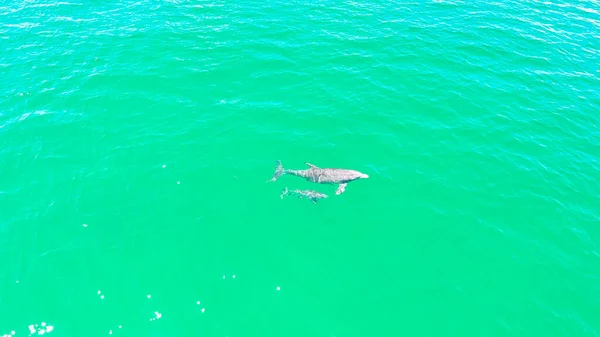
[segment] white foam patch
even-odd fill
[[[150,321],[152,321],[160,319],[162,316],[162,314],[160,312],[156,311],[155,313],[154,311],[155,317],[150,319]]]
[[[31,336],[36,334],[39,335],[43,335],[49,333],[50,333],[54,330],[54,326],[50,325],[49,326],[46,322],[42,322],[39,324],[32,324],[28,326],[30,334],[28,335]],[[14,335],[14,330],[12,334],[11,336]]]

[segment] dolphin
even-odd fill
[[[313,190],[300,190],[296,189],[290,190],[286,187],[282,192],[280,197],[283,199],[284,196],[289,195],[297,195],[299,199],[300,198],[306,198],[312,201],[316,204],[319,199],[328,198],[328,196],[327,195],[317,191]]]
[[[275,181],[284,174],[290,174],[295,176],[302,177],[312,182],[326,184],[337,184],[339,185],[335,193],[337,195],[343,193],[348,182],[356,180],[369,178],[368,175],[354,170],[331,168],[320,168],[309,163],[305,163],[310,169],[300,170],[284,169],[281,163],[278,159],[276,162],[276,169],[274,174],[270,181]]]

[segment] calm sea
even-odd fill
[[[600,3],[596,1],[293,1],[112,1],[0,0],[0,335],[68,337],[123,336],[288,337],[497,336],[600,336],[600,70]],[[278,159],[286,169],[304,169],[306,162],[322,167],[355,169],[370,178],[349,183],[344,194],[335,195],[336,185],[316,184],[288,175],[268,184]],[[285,189],[313,189],[330,196],[318,203],[279,194]]]

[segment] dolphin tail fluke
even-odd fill
[[[285,196],[289,193],[287,192],[289,192],[287,187],[285,187],[282,191],[280,197],[282,200],[284,197]]]
[[[274,174],[270,181],[272,182],[275,181],[285,173],[285,171],[281,163],[282,162],[278,160],[277,162],[276,160],[276,169]]]

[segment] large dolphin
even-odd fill
[[[335,193],[337,195],[343,193],[348,182],[362,178],[364,179],[370,176],[354,170],[331,168],[320,168],[309,163],[304,163],[310,168],[305,170],[298,170],[284,169],[279,159],[276,163],[276,169],[271,181],[275,181],[284,174],[290,174],[296,176],[302,177],[312,182],[327,184],[339,184],[338,188]]]
[[[289,195],[297,195],[299,199],[300,198],[304,198],[308,199],[312,201],[316,204],[319,199],[327,198],[329,197],[325,194],[314,190],[302,190],[294,189],[290,190],[286,187],[282,192],[280,197],[283,199],[284,196]]]

